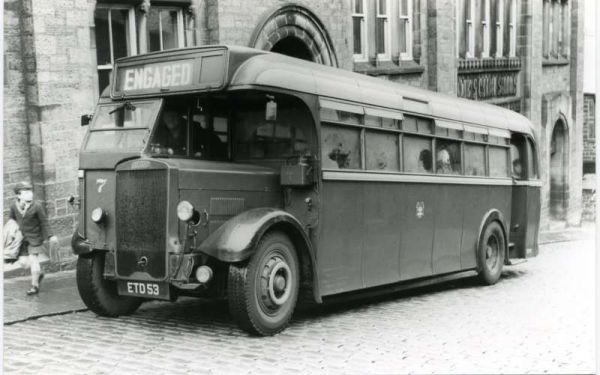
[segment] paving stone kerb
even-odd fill
[[[89,311],[41,318],[4,326],[4,373],[9,374],[42,373],[153,373],[186,374],[192,372],[228,374],[251,373],[271,374],[294,373],[592,373],[594,369],[594,232],[588,230],[582,240],[541,245],[539,257],[505,270],[503,277],[496,286],[482,287],[469,278],[424,289],[326,307],[296,315],[290,327],[278,336],[263,338],[250,337],[232,322],[225,303],[186,299],[173,303],[147,303],[134,315],[113,319],[101,318]]]

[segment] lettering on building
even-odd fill
[[[476,100],[482,100],[496,98],[508,97],[517,95],[518,79],[518,72],[489,72],[485,73],[480,73],[458,74],[458,96],[461,97]]]

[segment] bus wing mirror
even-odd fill
[[[89,125],[93,117],[93,114],[85,114],[81,116],[81,126],[84,126]]]

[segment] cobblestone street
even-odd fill
[[[40,318],[4,326],[4,372],[8,374],[97,374],[150,373],[154,374],[217,373],[437,373],[591,373],[595,371],[594,262],[594,233],[587,230],[585,239],[569,242],[557,242],[541,246],[540,256],[518,265],[506,268],[501,280],[496,286],[482,287],[469,278],[413,291],[330,306],[297,315],[288,330],[274,337],[260,338],[250,337],[235,326],[228,313],[226,304],[187,299],[174,303],[148,303],[132,316],[115,319],[100,318],[88,311]]]

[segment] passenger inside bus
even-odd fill
[[[432,169],[432,158],[431,151],[427,149],[425,149],[420,152],[419,157],[419,172],[424,172],[431,173]]]
[[[456,142],[439,140],[436,144],[436,173],[441,174],[461,174],[460,144]]]

